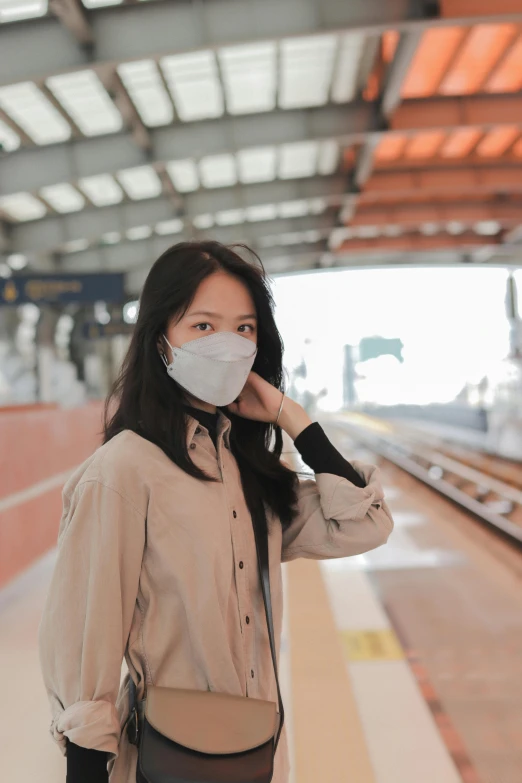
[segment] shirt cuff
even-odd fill
[[[359,487],[364,488],[366,484],[364,479],[333,445],[318,422],[312,422],[295,438],[294,444],[304,462],[316,473],[328,473],[343,477]]]

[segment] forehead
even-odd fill
[[[187,313],[206,307],[215,311],[226,311],[237,310],[241,312],[255,312],[252,296],[246,284],[234,276],[221,272],[217,272],[204,279],[199,286]]]

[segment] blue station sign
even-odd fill
[[[72,274],[18,275],[0,281],[0,305],[16,305],[29,303],[40,304],[65,304],[73,302],[80,302],[87,303],[99,301],[118,303],[124,300],[124,273],[104,273],[102,274],[88,274],[76,275]]]

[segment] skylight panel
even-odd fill
[[[97,75],[91,69],[77,72],[53,76],[46,80],[46,84],[84,135],[91,136],[116,132],[122,128],[122,117],[106,91]]]
[[[148,239],[152,233],[152,227],[146,225],[129,228],[126,232],[126,238],[132,241]]]
[[[62,247],[62,252],[67,253],[71,253],[80,252],[86,250],[89,246],[89,241],[85,238],[81,238],[67,241]]]
[[[183,221],[179,219],[175,218],[175,219],[166,220],[156,223],[155,230],[157,234],[162,235],[166,235],[180,233],[183,229]]]
[[[306,141],[286,144],[280,147],[279,166],[279,176],[284,179],[296,178],[313,176],[316,170],[317,154],[317,142]]]
[[[112,176],[108,174],[102,174],[81,178],[78,183],[81,189],[96,207],[107,206],[119,203],[123,197],[123,192],[121,188]]]
[[[297,244],[303,241],[303,232],[287,232],[279,235],[279,243],[283,245],[288,245]]]
[[[334,140],[326,140],[319,143],[318,152],[317,169],[319,174],[326,175],[333,173],[337,167],[339,155],[339,144]]]
[[[227,109],[230,114],[242,114],[255,112],[270,111],[275,107],[276,93],[276,45],[272,42],[235,46],[221,49],[218,54],[225,90]]]
[[[176,190],[180,193],[189,192],[197,190],[200,186],[198,173],[196,165],[194,161],[190,159],[171,161],[166,164],[166,169],[171,179]]]
[[[359,33],[348,33],[341,36],[339,44],[339,53],[332,86],[331,96],[333,101],[339,103],[352,101],[356,97],[358,68],[362,54],[365,41],[365,36]]]
[[[310,214],[320,214],[326,210],[327,204],[326,200],[322,198],[314,198],[308,200],[309,210]]]
[[[22,19],[33,18],[45,15],[48,9],[48,0],[0,0],[0,23],[16,21]]]
[[[138,200],[156,197],[160,195],[162,191],[162,183],[155,169],[151,166],[141,166],[133,168],[122,170],[117,173],[117,177],[129,197],[134,200]]]
[[[228,210],[224,210],[216,213],[215,218],[216,225],[224,226],[237,225],[243,223],[245,219],[245,209],[230,209]]]
[[[320,230],[311,229],[303,232],[303,239],[305,242],[312,243],[319,242],[322,237]]]
[[[117,231],[111,231],[104,233],[101,237],[101,242],[105,244],[118,244],[121,240],[121,233]]]
[[[160,66],[162,70],[170,92],[173,98],[179,118],[184,121],[188,121],[221,116],[224,110],[224,101],[218,75],[215,54],[211,51],[201,51],[193,53],[163,57],[160,61]]]
[[[275,219],[277,216],[277,208],[275,204],[266,204],[262,205],[257,205],[246,208],[246,219],[251,222],[266,221]]]
[[[15,220],[22,221],[28,221],[38,219],[44,216],[47,212],[46,208],[42,202],[29,193],[22,192],[2,197],[0,199],[0,210],[2,210],[10,217]]]
[[[0,121],[0,150],[7,152],[15,151],[20,145],[20,139],[17,133],[8,125],[1,120]]]
[[[306,200],[295,200],[293,201],[282,202],[279,206],[278,211],[279,217],[284,218],[291,218],[304,216],[308,214],[308,204]]]
[[[201,159],[199,166],[201,181],[204,187],[210,188],[214,188],[230,186],[236,184],[237,178],[235,160],[233,154],[226,154],[207,156]]]
[[[155,62],[151,60],[143,60],[134,62],[125,63],[118,66],[117,71],[139,114],[146,126],[153,127],[169,124],[173,120],[174,114],[171,100],[160,76]]]
[[[85,7],[90,8],[96,8],[106,6],[121,4],[124,0],[82,0]]]
[[[241,150],[237,154],[237,159],[239,178],[240,182],[247,184],[259,182],[272,181],[276,175],[276,151],[275,147],[266,146]]]
[[[85,198],[73,186],[67,183],[61,183],[53,185],[47,186],[40,189],[40,194],[55,211],[64,214],[81,210],[85,205]]]
[[[332,73],[337,38],[334,34],[309,37],[286,39],[281,42],[281,69],[279,105],[286,109],[322,105],[327,102]]]
[[[65,119],[45,97],[32,82],[24,82],[3,87],[0,87],[0,106],[27,134],[36,144],[47,144],[65,141],[71,137],[71,127]]]
[[[194,226],[198,229],[203,230],[210,228],[214,225],[214,218],[212,214],[205,213],[194,217],[192,221]]]

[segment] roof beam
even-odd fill
[[[176,216],[170,197],[124,203],[99,209],[93,208],[62,216],[53,215],[38,221],[17,224],[10,227],[10,252],[22,252],[30,255],[53,252],[68,241],[78,239],[96,240],[104,233],[117,231],[123,234],[130,228],[145,225],[154,227],[156,223]],[[335,176],[303,180],[283,180],[248,186],[201,191],[185,195],[185,219],[188,225],[198,215],[264,204],[279,204],[286,201],[321,198],[325,200],[328,206],[340,206],[343,202],[344,176]],[[296,231],[294,218],[286,227],[277,230]],[[264,221],[254,224],[266,227],[268,223]],[[232,231],[237,233],[241,226],[233,226]],[[274,233],[271,229],[263,233]]]
[[[343,145],[359,144],[381,132],[375,104],[357,101],[349,104],[299,110],[282,110],[254,115],[226,116],[220,119],[181,124],[148,130],[148,134],[157,162],[190,157],[198,159],[205,155],[226,152],[234,152],[242,148],[281,144],[305,140],[335,138]],[[135,145],[129,132],[96,138],[75,140],[69,143],[15,151],[0,161],[0,195],[24,191],[34,192],[44,185],[60,182],[74,182],[79,177],[116,171],[150,162],[146,153]],[[480,125],[487,126],[518,123],[522,125],[522,102],[518,96],[507,95],[487,96],[480,95],[466,98],[451,97],[405,101],[394,114],[392,129],[411,134],[427,128],[452,128]],[[234,139],[237,149],[230,149],[230,139]]]
[[[361,138],[374,126],[372,105],[361,101],[350,105],[324,107],[304,110],[279,110],[257,115],[227,116],[213,120],[173,125],[149,130],[150,143],[158,163],[175,159],[193,158],[198,159],[206,155],[236,151],[243,148],[284,144],[298,141],[337,137],[340,141]],[[69,143],[15,151],[0,161],[0,195],[23,191],[35,191],[44,185],[61,182],[73,182],[80,177],[113,172],[151,162],[146,154],[135,145],[129,132],[125,132],[96,138],[75,140]],[[231,149],[231,138],[237,146]]]
[[[228,227],[218,226],[210,230],[192,233],[185,231],[176,235],[162,236],[154,235],[143,240],[131,241],[125,240],[117,244],[100,246],[94,244],[84,251],[73,253],[63,253],[53,252],[52,255],[59,260],[61,269],[73,268],[92,271],[103,268],[107,271],[127,271],[144,264],[151,264],[165,248],[184,240],[208,236],[210,232],[213,239],[223,243],[243,242],[253,247],[262,253],[264,258],[269,258],[276,254],[281,254],[291,250],[295,243],[291,243],[286,248],[282,242],[276,249],[263,248],[263,239],[268,236],[299,233],[314,230],[321,234],[318,242],[302,243],[308,249],[319,246],[323,250],[326,237],[331,229],[332,215],[324,215],[287,219],[280,219],[256,223],[245,223]],[[100,266],[93,266],[97,259]]]
[[[384,201],[398,202],[410,198],[427,198],[450,193],[470,194],[485,193],[522,193],[522,167],[494,165],[486,168],[468,168],[464,166],[460,169],[409,170],[378,172],[374,173],[368,182],[366,190],[360,194],[360,203],[366,203]]]
[[[380,237],[373,239],[347,239],[334,251],[335,255],[342,254],[347,252],[376,251],[392,252],[397,251],[435,250],[452,249],[460,247],[473,249],[477,247],[488,246],[499,244],[500,240],[494,237],[484,237],[471,233],[467,233],[456,236],[445,234],[434,236],[425,236],[418,234],[412,234],[395,237]]]
[[[164,2],[117,6],[90,10],[88,16],[95,42],[94,61],[99,63],[125,61],[203,48],[216,48],[223,45],[302,35],[312,35],[351,28],[376,32],[403,23],[416,23],[424,18],[425,0],[352,0],[348,3],[341,3],[337,0],[251,0],[247,3],[236,0],[202,0],[198,3]],[[57,72],[72,71],[86,66],[87,58],[68,33],[49,16],[34,21],[0,26],[0,71],[2,84],[40,77],[45,78]]]
[[[449,204],[439,203],[400,204],[373,206],[361,206],[353,218],[345,224],[351,226],[358,226],[371,225],[378,226],[391,224],[406,227],[414,227],[426,223],[447,223],[451,221],[459,221],[470,223],[485,221],[495,221],[504,226],[514,226],[522,221],[522,199],[513,202],[485,203],[478,202]]]
[[[49,5],[50,10],[61,22],[74,37],[80,46],[84,47],[88,50],[94,45],[94,37],[92,28],[87,20],[84,7],[78,0],[50,0]]]
[[[349,29],[377,34],[391,28],[401,31],[420,27],[481,22],[522,21],[522,11],[517,0],[498,0],[493,4],[488,0],[441,0],[439,18],[426,14],[435,4],[421,0],[354,0],[342,3],[337,0],[251,0],[247,3],[231,0],[202,0],[198,3],[165,2],[128,4],[89,10],[88,17],[96,44],[93,54],[95,62],[119,62],[202,48],[215,48],[227,44],[252,42],[289,36],[312,35]],[[2,83],[10,83],[33,78],[37,75],[44,78],[58,72],[73,71],[85,66],[88,58],[51,15],[43,18],[0,26],[0,71]],[[19,57],[19,51],[24,51],[24,58]]]

